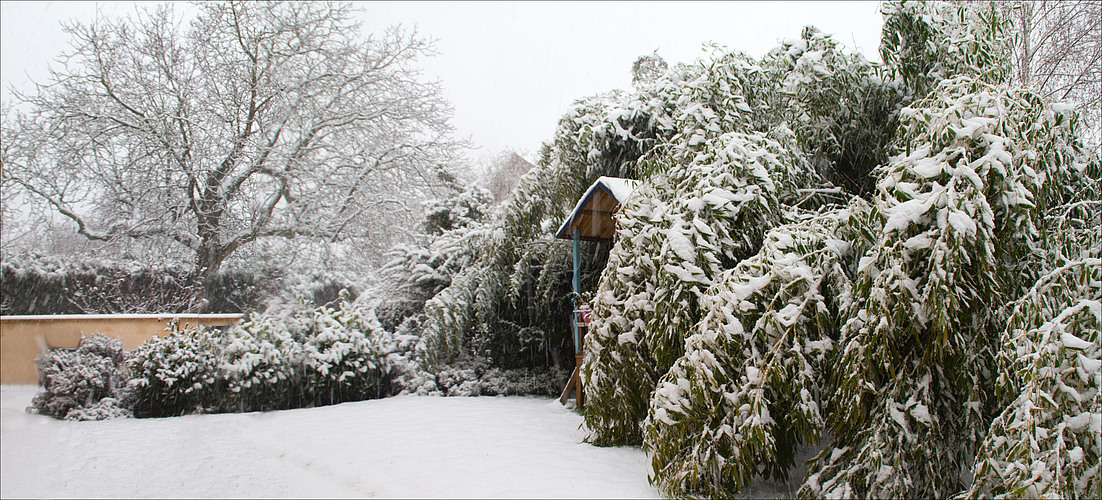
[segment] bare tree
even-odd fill
[[[637,58],[632,67],[633,85],[638,88],[642,85],[653,82],[668,70],[668,65],[664,59],[658,56],[657,50],[651,55],[644,55]]]
[[[492,192],[495,202],[501,202],[509,196],[523,175],[527,173],[534,166],[513,151],[502,151],[491,160],[486,176],[486,187]]]
[[[433,167],[451,162],[458,143],[450,139],[450,110],[437,83],[422,82],[414,61],[432,51],[431,42],[392,27],[379,36],[360,37],[349,5],[318,2],[197,3],[198,14],[185,27],[170,5],[159,6],[131,18],[65,26],[72,39],[71,50],[58,58],[63,67],[29,93],[16,93],[16,104],[29,112],[4,112],[1,172],[4,188],[32,194],[76,225],[76,231],[88,239],[108,241],[150,239],[165,245],[180,245],[193,253],[197,279],[208,280],[230,254],[259,239],[307,237],[329,242],[351,240],[385,249],[393,232],[433,180]]]
[[[1098,0],[1020,0],[1000,5],[1013,24],[1015,59],[1014,79],[1017,83],[1034,88],[1048,98],[1073,103],[1084,113],[1095,135],[1094,140],[1097,146],[1099,128],[1102,124],[1102,3]]]

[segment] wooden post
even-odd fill
[[[581,381],[581,366],[584,354],[581,349],[582,345],[582,334],[580,325],[581,319],[578,312],[580,304],[575,303],[576,299],[572,299],[571,323],[573,331],[576,366],[566,387],[560,397],[560,402],[565,405],[571,394],[575,394],[576,405],[579,409],[584,406],[584,393]],[[580,235],[580,229],[575,228],[572,234],[573,244],[573,279],[572,283],[575,297],[580,297],[580,264],[581,260]]]
[[[575,228],[573,232],[573,290],[576,296],[580,296],[580,262],[581,258],[580,241],[580,229]],[[577,313],[572,310],[572,319],[574,339],[574,350],[575,354],[580,353],[581,344],[580,333],[577,324],[579,319]],[[578,304],[574,304],[573,310],[577,310]]]

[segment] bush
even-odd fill
[[[218,382],[225,379],[221,366],[223,346],[222,340],[216,331],[201,327],[197,330],[175,331],[162,338],[157,336],[147,341],[133,351],[129,364],[136,392],[135,416],[142,417],[176,416],[192,412],[217,411],[222,405],[222,397]]]
[[[302,345],[294,340],[284,324],[273,317],[254,314],[249,320],[225,333],[225,346],[222,350],[223,357],[220,366],[220,377],[224,384],[221,407],[225,411],[237,411],[270,410],[301,407],[306,398],[302,380]]]
[[[53,350],[38,357],[37,362],[44,390],[34,397],[28,411],[68,420],[100,420],[132,415],[133,401],[128,383],[129,379],[125,366],[126,356],[121,340],[109,338],[99,334],[94,334],[83,339],[76,350]]]
[[[100,336],[85,339],[77,351],[55,351],[41,361],[47,391],[35,398],[35,411],[61,418],[85,420],[122,416],[159,417],[198,413],[263,411],[317,406],[385,397],[399,393],[458,396],[531,395],[556,396],[567,381],[567,372],[556,368],[547,370],[490,368],[486,358],[467,358],[433,373],[422,368],[417,359],[417,347],[425,317],[422,313],[406,319],[393,334],[383,328],[372,309],[351,304],[347,293],[341,293],[339,308],[323,307],[305,309],[286,316],[252,314],[248,321],[225,330],[207,329],[168,332],[165,337],[154,337],[129,353],[122,351],[121,342]]]
[[[406,392],[422,394],[438,394],[448,396],[558,396],[569,380],[569,373],[557,367],[542,369],[529,368],[509,369],[491,368],[486,358],[467,358],[441,368],[435,376],[435,381],[429,384],[433,387],[432,391],[417,387],[406,388]]]
[[[287,409],[385,397],[391,394],[392,362],[404,358],[394,356],[403,344],[407,352],[413,349],[408,338],[402,344],[382,328],[371,310],[352,305],[343,292],[338,309],[323,307],[303,310],[286,317],[254,314],[249,320],[224,332],[205,329],[172,333],[164,338],[154,338],[135,350],[131,363],[138,393],[136,411],[137,416],[170,416],[193,412],[236,412]]]
[[[382,328],[373,311],[352,306],[347,300],[347,293],[341,293],[342,302],[339,309],[324,307],[308,311],[301,320],[306,329],[306,336],[303,343],[304,363],[304,374],[308,389],[317,404],[336,404],[341,402],[380,398],[389,395],[389,368],[386,358],[394,346],[389,334]]]

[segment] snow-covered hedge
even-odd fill
[[[34,397],[29,411],[68,420],[98,420],[131,416],[132,393],[128,385],[129,378],[126,367],[126,353],[123,349],[122,341],[97,334],[82,338],[76,350],[52,350],[40,356],[37,360],[43,390]]]
[[[188,287],[187,270],[177,267],[145,268],[130,263],[102,261],[94,258],[68,258],[30,254],[5,256],[0,266],[0,313],[8,315],[138,313],[184,312],[192,305],[198,289]]]
[[[207,328],[176,332],[147,341],[133,351],[130,363],[137,394],[136,413],[140,416],[162,416],[198,412],[253,411],[323,405],[390,396],[391,365],[401,346],[391,334],[382,329],[372,311],[350,303],[345,294],[339,308],[324,307],[304,309],[289,317],[253,314],[249,320],[224,332]],[[405,349],[413,349],[407,341]]]
[[[225,269],[216,275],[205,292],[194,281],[192,271],[182,266],[147,266],[125,261],[110,261],[87,257],[76,258],[30,254],[4,256],[0,266],[0,313],[7,315],[149,313],[180,313],[197,310],[200,296],[206,296],[206,310],[212,312],[239,312],[261,309],[267,300],[278,293],[283,284],[280,272],[270,268],[248,271]]]

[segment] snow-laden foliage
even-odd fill
[[[641,442],[651,455],[655,482],[668,496],[730,496],[759,474],[783,479],[792,466],[795,447],[831,440],[815,460],[800,492],[803,496],[922,497],[950,495],[968,486],[968,470],[993,418],[1011,401],[994,396],[999,338],[1009,312],[1004,306],[1023,295],[1044,271],[1087,255],[1099,239],[1099,163],[1086,160],[1078,116],[1070,107],[1046,102],[1031,92],[1004,87],[1005,71],[991,68],[1005,52],[1005,26],[988,4],[885,4],[884,68],[844,52],[836,42],[811,27],[758,62],[737,53],[720,53],[696,66],[681,65],[639,88],[660,93],[658,142],[638,164],[645,180],[621,209],[615,243],[597,291],[583,368],[589,441],[605,446]],[[769,202],[743,220],[708,205],[707,194],[718,187],[736,195],[741,203],[770,192]],[[789,159],[776,188],[716,173],[750,171],[759,157]],[[742,147],[743,155],[716,155],[732,139],[771,135],[777,149]]]
[[[658,135],[669,128],[671,121],[665,116],[661,84],[654,84],[643,95],[615,92],[582,99],[560,120],[553,142],[544,146],[539,163],[527,173],[490,222],[457,241],[477,254],[466,268],[453,277],[452,283],[426,304],[425,311],[428,319],[421,349],[426,366],[437,367],[452,363],[464,356],[486,357],[497,367],[531,366],[562,363],[573,353],[568,312],[571,306],[570,248],[566,241],[549,241],[548,235],[558,226],[592,182],[601,176],[636,178],[639,159],[656,143]],[[605,262],[607,243],[586,243],[582,267],[583,287],[592,289]]]
[[[697,300],[719,274],[757,252],[767,229],[788,221],[784,207],[824,199],[816,196],[825,193],[845,198],[842,189],[832,187],[823,179],[834,179],[860,194],[872,167],[885,153],[888,134],[882,128],[894,118],[894,107],[899,99],[895,87],[882,81],[879,69],[860,56],[846,54],[836,41],[809,26],[799,40],[785,42],[759,63],[741,53],[717,51],[713,59],[695,66],[681,66],[654,84],[664,95],[671,133],[640,166],[649,176],[624,207],[617,239],[594,302],[595,318],[587,341],[586,386],[590,394],[586,413],[594,443],[637,443],[642,438],[637,423],[643,419],[654,383],[682,355],[686,336],[701,316]],[[803,152],[810,150],[814,165]],[[796,133],[789,124],[800,124]]]
[[[903,0],[882,3],[882,12],[885,18],[880,47],[881,58],[908,91],[909,99],[921,99],[933,92],[941,80],[960,75],[970,75],[978,80],[994,84],[1006,82],[1010,76],[1011,38],[1008,32],[1008,21],[998,15],[996,2],[968,4],[917,0]]]
[[[375,306],[376,313],[383,325],[393,329],[410,316],[422,311],[426,302],[450,284],[452,275],[456,270],[449,268],[447,255],[428,248],[406,245],[399,245],[387,252],[387,261],[379,271],[382,281],[386,283],[379,291],[379,304]]]
[[[658,56],[657,51],[650,55],[645,55],[638,57],[632,66],[632,84],[637,88],[644,85],[652,83],[665,74],[669,70],[668,65],[662,57]]]
[[[685,156],[703,148],[706,142],[729,132],[766,131],[777,124],[779,118],[772,106],[775,93],[771,91],[770,76],[750,57],[739,52],[726,52],[716,48],[711,59],[692,66],[680,65],[659,82],[669,96],[666,104],[673,135],[668,137],[668,143],[680,146],[672,152],[682,162],[689,161]]]
[[[826,355],[831,352],[841,321],[839,312],[847,309],[852,291],[851,273],[856,261],[871,244],[870,206],[857,197],[848,207],[807,214],[793,214],[794,222],[769,230],[760,252],[721,275],[702,298],[702,320],[685,342],[685,353],[659,381],[644,428],[644,445],[652,462],[653,478],[665,495],[675,497],[694,494],[724,496],[745,487],[758,472],[782,480],[793,465],[797,445],[818,443],[825,424],[823,400],[830,368]]]
[[[493,203],[493,194],[487,189],[476,186],[470,186],[465,189],[460,189],[457,179],[451,174],[442,170],[438,176],[444,180],[447,186],[456,193],[452,196],[429,200],[424,205],[425,218],[424,229],[426,233],[436,235],[447,231],[480,223],[488,217]]]
[[[783,220],[782,206],[796,201],[799,191],[816,186],[817,175],[799,153],[792,131],[781,125],[764,135],[735,133],[726,134],[707,142],[699,151],[685,151],[658,158],[656,162],[668,162],[657,175],[668,178],[655,183],[662,203],[658,210],[647,215],[652,223],[660,227],[657,239],[649,242],[655,262],[657,292],[653,298],[655,306],[654,318],[648,326],[648,339],[660,368],[669,367],[681,354],[680,346],[698,313],[698,298],[717,275],[760,248],[764,231]],[[675,346],[673,352],[666,352],[667,346]]]
[[[306,396],[301,378],[302,374],[298,365],[303,358],[303,348],[292,336],[284,324],[275,317],[253,314],[238,327],[230,328],[222,334],[221,364],[220,369],[225,386],[221,394],[223,401],[220,405],[230,411],[269,410],[301,406]]]
[[[467,221],[441,233],[428,244],[420,246],[402,245],[391,249],[387,255],[387,262],[380,268],[381,286],[367,295],[374,295],[374,300],[369,300],[383,325],[389,330],[393,330],[409,317],[423,313],[426,303],[451,284],[454,276],[471,264],[475,257],[477,246],[485,235],[483,224]]]
[[[217,383],[222,378],[222,338],[218,331],[205,328],[170,332],[163,337],[156,336],[132,350],[128,363],[136,393],[135,416],[173,416],[196,412],[214,411],[222,404],[222,395]]]
[[[164,416],[198,412],[228,412],[294,408],[384,397],[390,394],[391,362],[404,362],[402,355],[412,350],[412,341],[401,342],[382,328],[371,309],[352,304],[345,293],[338,308],[326,306],[301,310],[288,317],[254,314],[245,322],[222,331],[204,328],[169,332],[166,336],[153,338],[134,350],[129,362],[137,393],[136,413],[140,416]]]
[[[398,394],[434,395],[441,394],[437,385],[437,374],[426,370],[419,361],[417,347],[421,339],[426,317],[422,312],[411,316],[405,320],[394,330],[393,334],[396,350],[387,356],[387,361],[391,367],[391,393]]]
[[[342,402],[384,397],[389,394],[387,356],[393,349],[393,343],[371,310],[359,308],[343,301],[339,309],[325,308],[315,309],[296,319],[304,330],[301,334],[304,338],[302,344],[304,376],[308,390],[318,404],[334,404]]]
[[[791,132],[782,125],[766,135],[724,134],[702,145],[684,144],[681,154],[657,156],[654,175],[628,201],[621,213],[619,234],[594,303],[595,316],[585,343],[588,355],[583,370],[588,402],[585,412],[593,433],[589,439],[602,444],[640,442],[638,423],[645,415],[646,401],[656,381],[683,353],[685,338],[700,314],[699,298],[720,273],[759,249],[764,230],[781,222],[781,200],[794,200],[801,188],[810,188],[817,175],[808,163],[791,152],[799,149]],[[628,367],[639,363],[642,355],[650,370]],[[677,158],[688,159],[687,165],[678,163]]]
[[[129,378],[126,367],[126,353],[123,349],[122,341],[97,334],[82,338],[76,350],[52,350],[38,357],[37,363],[44,391],[35,395],[28,411],[67,420],[98,420],[131,416],[131,392],[128,386]]]
[[[1013,312],[1000,339],[998,393],[1001,397],[1014,400],[992,422],[972,469],[974,481],[966,497],[1098,498],[1102,493],[1099,459],[1102,454],[1102,405],[1100,398],[1102,379],[1102,260],[1091,258],[1065,265],[1042,277],[1013,307]]]
[[[831,427],[836,440],[819,455],[801,494],[813,496],[854,495],[880,497],[951,495],[966,485],[961,474],[974,457],[994,411],[991,395],[996,369],[994,360],[1001,320],[996,305],[1009,302],[1034,280],[1028,265],[1041,243],[1038,227],[1045,209],[1067,199],[1086,167],[1074,115],[1069,109],[1047,105],[1030,92],[995,87],[964,76],[941,82],[935,95],[903,110],[896,155],[880,174],[875,208],[884,224],[874,246],[860,261],[853,302],[839,338],[832,382]]]
[[[897,123],[897,111],[903,98],[901,86],[887,77],[885,67],[868,62],[863,55],[845,51],[843,46],[832,37],[809,25],[804,29],[800,39],[786,41],[766,54],[760,65],[772,76],[773,89],[759,89],[773,91],[771,107],[792,128],[809,159],[824,178],[847,192],[867,197],[871,195],[875,178],[870,174],[875,167],[886,162],[889,143]]]
[[[641,442],[641,435],[638,423],[646,413],[646,405],[654,384],[660,375],[653,354],[645,343],[648,322],[654,315],[656,286],[653,278],[658,273],[652,244],[660,240],[661,226],[650,223],[650,214],[659,214],[663,205],[655,183],[643,183],[626,201],[617,219],[617,240],[608,258],[608,262],[593,301],[592,319],[584,341],[585,356],[582,367],[582,381],[586,396],[585,415],[590,434],[587,440],[601,446]]]

